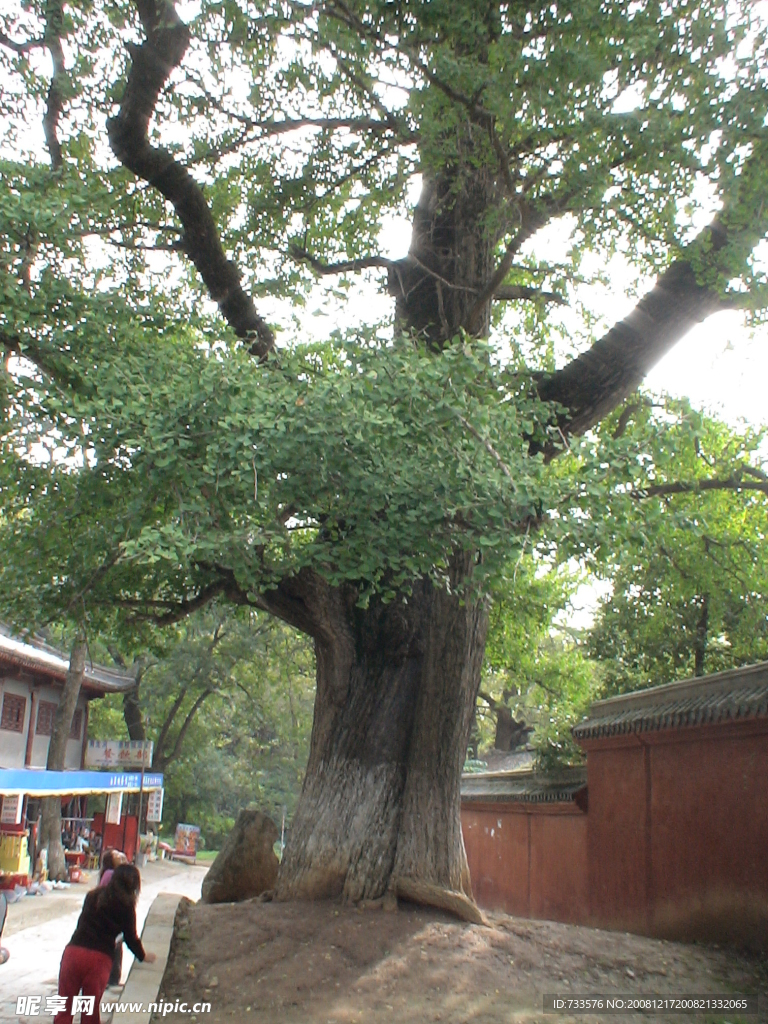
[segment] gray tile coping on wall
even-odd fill
[[[596,702],[592,706],[586,719],[573,727],[572,731],[576,740],[634,732],[638,732],[768,717],[768,661],[731,670],[636,691]]]
[[[121,1003],[140,1003],[144,1006],[142,1012],[122,1012],[115,1016],[124,1024],[149,1024],[151,1014],[146,1007],[157,1000],[160,986],[167,964],[176,912],[181,897],[177,894],[160,893],[155,899],[148,912],[142,932],[142,942],[147,950],[156,953],[158,959],[152,964],[134,960],[122,991],[118,998]]]

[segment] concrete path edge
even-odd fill
[[[146,950],[156,953],[158,959],[152,964],[134,960],[119,999],[122,1004],[141,1003],[143,1008],[141,1012],[124,1012],[117,1015],[122,1024],[148,1024],[152,1015],[148,1008],[150,1004],[157,1002],[158,994],[168,960],[176,912],[181,898],[178,894],[160,893],[153,902],[147,914],[141,936],[142,942]]]

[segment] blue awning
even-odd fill
[[[141,772],[77,771],[54,771],[29,768],[25,769],[0,769],[0,795],[61,796],[116,792],[138,792],[141,787]],[[155,790],[163,788],[163,774],[146,772],[143,784],[144,790]]]

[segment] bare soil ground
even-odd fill
[[[535,922],[499,914],[488,914],[489,927],[461,923],[441,913],[404,904],[394,913],[376,909],[362,910],[331,903],[246,903],[211,906],[184,901],[177,915],[175,934],[160,994],[168,1001],[209,1001],[213,1008],[196,1019],[207,1024],[236,1020],[254,1024],[412,1024],[439,1021],[449,1024],[506,1024],[513,1022],[577,1022],[650,1020],[754,1022],[758,1019],[733,1013],[669,1017],[664,1014],[622,1016],[543,1014],[541,997],[546,993],[675,994],[761,992],[760,1021],[768,1020],[768,966],[756,956],[713,947],[692,946],[547,922]],[[164,1022],[190,1022],[190,1015],[168,1013]]]

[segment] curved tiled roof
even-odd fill
[[[4,665],[22,669],[44,676],[56,682],[63,682],[66,677],[70,660],[61,652],[39,641],[32,643],[16,639],[0,630],[0,668]],[[87,662],[83,684],[89,690],[100,693],[124,692],[135,686],[135,679],[132,674],[119,670],[92,664]]]
[[[768,716],[768,662],[762,662],[755,665],[651,688],[597,702],[591,707],[588,717],[573,728],[573,735],[578,740],[636,732],[685,727]]]
[[[587,785],[586,768],[579,767],[561,771],[554,775],[538,773],[529,769],[500,773],[483,773],[463,775],[461,782],[461,802],[486,802],[503,801],[544,803],[551,802],[573,801],[577,793]]]

